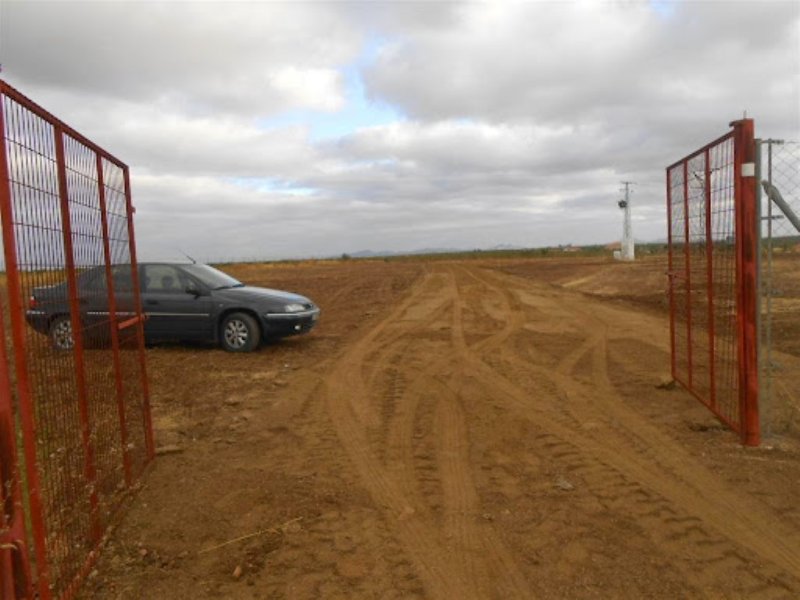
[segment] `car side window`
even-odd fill
[[[173,265],[147,265],[145,271],[145,287],[146,291],[151,293],[172,294],[185,294],[187,283],[186,275]]]
[[[130,294],[133,290],[133,282],[131,265],[116,265],[112,267],[112,280],[115,293]],[[100,277],[103,281],[103,286],[105,286],[105,277]]]
[[[81,293],[91,295],[106,295],[106,286],[105,271],[103,267],[94,267],[81,271],[77,277],[78,286]]]

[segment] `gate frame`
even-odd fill
[[[36,426],[26,347],[25,307],[22,303],[22,287],[17,261],[17,250],[6,137],[5,113],[2,103],[5,96],[51,125],[53,131],[65,261],[73,336],[81,441],[84,451],[84,474],[90,490],[90,535],[94,545],[71,581],[66,582],[59,598],[72,598],[98,557],[105,537],[99,521],[97,492],[93,483],[96,477],[91,438],[92,427],[87,402],[82,337],[70,218],[70,200],[66,175],[65,136],[94,152],[96,158],[98,197],[107,281],[110,277],[111,260],[102,161],[106,160],[121,169],[123,175],[129,256],[134,290],[140,289],[136,255],[130,180],[127,165],[0,79],[0,214],[7,281],[8,299],[22,438],[22,445],[28,489],[26,498],[35,558],[36,582],[31,577],[30,559],[24,546],[18,546],[25,554],[20,567],[7,570],[8,563],[0,547],[0,575],[9,575],[10,587],[29,592],[35,586],[42,600],[53,599],[46,537],[47,533],[41,490],[35,433]],[[136,326],[139,372],[141,379],[145,457],[141,472],[133,474],[129,458],[118,342],[112,342],[112,359],[116,382],[116,397],[120,422],[124,479],[127,494],[134,488],[134,481],[148,466],[155,456],[142,323],[144,317],[140,296],[134,293],[136,317],[119,324],[116,314],[110,316],[112,340],[118,340],[118,330],[130,326]],[[0,421],[11,419],[11,431],[15,432],[11,396],[3,397],[3,369],[8,369],[4,335],[0,352]],[[110,307],[115,306],[113,284],[108,289]],[[23,500],[21,490],[14,488],[11,493],[19,494],[21,510]],[[4,541],[5,530],[0,529],[0,542]],[[18,468],[15,454],[13,468]]]
[[[28,552],[24,510],[17,450],[11,384],[9,373],[5,340],[5,321],[0,316],[0,397],[0,598],[33,598],[33,584]],[[0,161],[0,179],[3,175],[2,162]],[[0,300],[0,315],[2,315],[3,305]]]
[[[709,163],[711,149],[729,139],[733,139],[733,172],[734,206],[736,331],[739,426],[738,431],[742,445],[755,446],[760,445],[758,363],[758,295],[759,217],[757,205],[756,148],[753,119],[744,118],[730,123],[732,130],[666,168],[666,185],[668,236],[668,268],[670,315],[670,354],[672,378],[705,405],[722,421],[735,430],[735,426],[718,411],[715,374],[715,322],[714,315],[712,214]],[[690,243],[688,193],[688,162],[701,154],[705,159],[705,176],[704,189],[707,286],[709,358],[710,382],[709,396],[705,398],[696,389],[693,381],[691,300]],[[677,373],[675,273],[674,268],[674,235],[673,228],[671,170],[683,166],[683,199],[684,239],[679,242],[684,244],[685,260],[687,327],[686,338],[688,367],[686,382]]]

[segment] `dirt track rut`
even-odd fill
[[[348,348],[328,371],[323,389],[327,409],[341,443],[369,493],[412,562],[430,598],[527,598],[552,592],[554,580],[564,595],[592,595],[591,582],[585,576],[587,562],[613,560],[614,543],[641,549],[642,564],[629,565],[631,585],[620,590],[632,594],[646,590],[651,573],[665,573],[663,593],[668,594],[670,585],[688,586],[695,594],[776,598],[800,595],[800,528],[751,497],[742,495],[696,461],[687,450],[632,409],[620,395],[621,375],[636,376],[636,344],[666,348],[665,325],[648,316],[590,302],[579,294],[480,268],[458,265],[431,266],[390,315]],[[523,446],[513,461],[491,437]],[[525,435],[504,440],[496,427],[523,428]],[[560,546],[559,563],[547,563],[547,551]]]

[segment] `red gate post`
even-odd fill
[[[758,227],[756,204],[755,156],[754,124],[752,119],[743,119],[730,124],[734,129],[734,180],[736,201],[737,285],[739,348],[739,389],[742,443],[749,446],[757,446],[760,442],[758,403],[758,344],[757,323],[758,291],[757,283]]]
[[[31,573],[28,555],[24,515],[16,448],[16,434],[13,415],[12,398],[5,341],[4,319],[0,318],[0,598],[33,598]],[[0,316],[4,310],[0,303]]]

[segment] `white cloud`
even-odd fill
[[[341,76],[335,69],[306,69],[302,70],[292,66],[280,68],[272,77],[272,83],[274,88],[284,93],[287,100],[291,101],[293,107],[302,109],[306,108],[333,112],[344,108],[344,100]]]
[[[10,0],[2,4],[2,59],[7,71],[44,90],[67,90],[77,96],[89,95],[143,103],[158,102],[184,111],[214,114],[265,115],[297,107],[298,100],[319,105],[319,100],[308,95],[315,90],[339,96],[335,71],[341,63],[353,60],[361,45],[360,33],[333,8],[323,4],[232,2],[74,2],[42,3]]]

